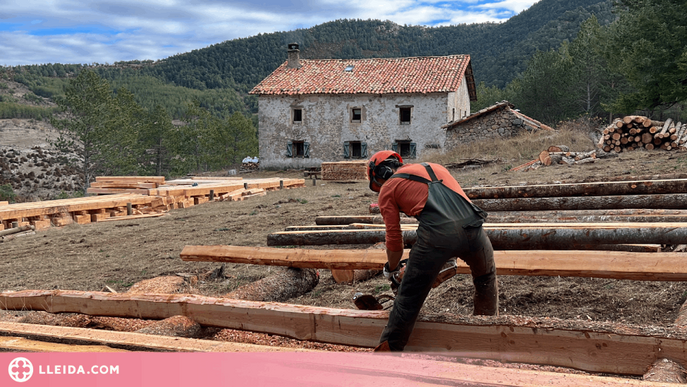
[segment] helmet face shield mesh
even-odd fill
[[[381,189],[381,185],[376,178],[383,178],[377,175],[378,171],[379,172],[377,167],[385,161],[389,159],[397,159],[401,163],[403,163],[401,156],[397,153],[391,150],[383,150],[385,151],[380,151],[374,154],[370,159],[367,166],[367,172],[370,183],[369,188],[377,193]],[[386,171],[385,175],[389,173]],[[386,167],[390,170],[392,169]]]

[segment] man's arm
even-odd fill
[[[387,257],[387,259],[389,263],[389,270],[394,271],[397,267],[402,257],[404,252],[403,250],[399,251],[391,251],[387,249],[386,251]]]

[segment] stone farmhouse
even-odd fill
[[[312,60],[300,59],[298,44],[288,44],[288,60],[251,90],[249,94],[258,95],[260,133],[259,138],[260,167],[270,169],[319,167],[322,162],[345,161],[367,158],[379,150],[394,149],[406,159],[419,158],[424,153],[444,151],[446,132],[441,126],[469,115],[471,100],[476,100],[475,84],[469,55],[396,58],[349,59],[324,59]]]

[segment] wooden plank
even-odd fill
[[[49,342],[45,342],[37,340],[32,340],[22,337],[4,337],[0,336],[0,351],[25,352],[95,352],[99,353],[106,352],[129,352],[128,350],[113,348],[103,345],[79,345],[65,344]]]
[[[681,281],[687,280],[687,265],[683,265],[687,258],[687,253],[644,253],[612,251],[497,250],[494,255],[498,275],[557,276],[589,277],[640,280]],[[189,245],[184,247],[180,255],[183,261],[224,262],[323,269],[356,270],[373,269],[380,270],[386,262],[386,254],[384,250],[365,249],[355,250],[318,250],[291,248],[254,247],[221,245],[209,246],[195,246]],[[457,260],[458,272],[465,274],[470,273],[469,267],[462,260]],[[402,258],[408,258],[410,250],[405,250]]]
[[[133,182],[150,183],[165,184],[165,176],[96,176],[95,181],[98,182]]]
[[[216,181],[223,180],[243,180],[243,177],[214,177],[198,176],[194,176],[190,178],[193,180],[212,180]]]
[[[439,316],[421,316],[405,349],[409,351],[438,352],[465,357],[569,367],[588,371],[618,374],[643,375],[652,363],[660,357],[670,358],[682,364],[687,364],[687,332],[676,328],[651,326],[627,326],[623,324],[568,320],[528,318],[520,316],[478,317],[457,316],[446,313]],[[188,295],[136,295],[73,291],[22,291],[0,293],[0,304],[7,310],[43,310],[53,313],[72,313],[152,319],[162,319],[178,315],[187,316],[202,325],[245,330],[281,335],[298,339],[367,347],[375,347],[388,318],[388,312],[338,309],[264,302],[255,302]]]
[[[0,207],[0,220],[23,218],[71,212],[96,210],[98,209],[118,207],[126,207],[127,203],[131,203],[135,205],[150,204],[155,198],[143,195],[131,194],[118,194],[120,195],[97,196],[67,199],[50,200],[38,202],[20,203]]]
[[[115,182],[90,182],[90,188],[131,188],[146,189],[157,188],[158,184],[156,183],[131,182],[123,182],[119,183]]]
[[[201,352],[307,352],[311,350],[301,349],[283,348],[250,344],[215,341],[127,332],[109,331],[84,328],[77,328],[17,323],[0,321],[0,339],[0,345],[15,346],[22,345],[26,346],[26,351],[35,352],[39,349],[49,348],[49,344],[55,346],[52,352],[72,352],[84,350],[88,352],[121,351],[133,350],[138,351]],[[8,343],[13,337],[30,338],[36,343],[35,349],[22,343]],[[54,343],[71,343],[72,345]],[[100,345],[91,345],[95,343]]]
[[[144,214],[124,216],[114,217],[108,217],[97,221],[101,222],[117,221],[130,220],[160,217],[165,216],[168,214],[166,213],[152,213],[148,214]],[[90,216],[94,216],[97,214],[94,214]]]

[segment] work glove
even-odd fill
[[[401,265],[399,264],[392,272],[389,267],[389,262],[386,262],[383,268],[383,275],[387,280],[391,280],[394,274],[399,273]]]
[[[388,262],[384,265],[383,273],[384,277],[391,282],[390,287],[394,296],[396,296],[405,270],[405,267],[407,263],[407,259],[400,261],[394,271],[390,271]]]

